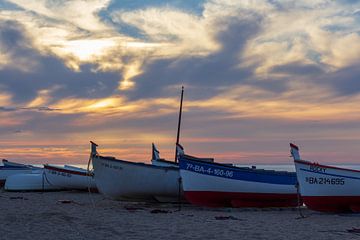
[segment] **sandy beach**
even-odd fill
[[[70,191],[66,192],[48,192],[44,193],[38,192],[6,192],[1,189],[0,202],[0,235],[0,239],[117,239],[340,239],[360,239],[360,234],[349,231],[354,228],[360,228],[360,214],[323,214],[304,209],[302,211],[306,218],[300,218],[297,209],[217,209],[201,208],[183,204],[178,212],[178,205],[166,204],[131,202],[122,202],[105,199],[102,195],[83,192]]]

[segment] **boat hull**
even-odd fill
[[[325,212],[360,212],[360,171],[340,168],[299,160],[295,160],[295,165],[300,188],[300,192],[305,205],[309,208],[313,210]]]
[[[4,189],[8,191],[48,191],[61,190],[60,188],[52,185],[47,181],[46,180],[45,176],[42,172],[40,173],[22,173],[14,175],[9,176],[6,180],[5,184]]]
[[[182,178],[182,182],[185,196],[187,200],[193,204],[208,207],[293,207],[298,205],[298,200],[297,191],[295,187],[296,179],[295,174],[284,173],[280,174],[274,171],[256,170],[245,168],[230,167],[225,165],[213,163],[207,163],[199,161],[195,161],[185,157],[180,157],[180,174]]]
[[[3,160],[3,166],[0,166],[0,187],[3,187],[5,184],[7,177],[17,174],[27,174],[31,173],[35,171],[39,171],[42,169],[40,168],[29,165],[22,164],[13,162],[10,162],[6,160]]]
[[[176,167],[168,167],[156,166],[148,164],[131,162],[104,157],[96,155],[92,159],[94,170],[95,181],[99,192],[110,198],[117,200],[139,200],[167,202],[177,202],[184,197],[180,186],[180,180],[179,169]]]
[[[96,192],[96,185],[94,177],[87,174],[86,170],[68,166],[62,167],[55,166],[49,165],[45,165],[44,170],[46,179],[51,185],[56,186],[60,188],[72,190],[85,190],[89,189]]]
[[[186,191],[185,194],[186,199],[193,204],[201,206],[212,207],[232,207],[239,208],[243,207],[247,208],[256,207],[260,208],[271,207],[293,207],[298,205],[298,201],[294,194],[282,194],[260,193],[252,193],[230,192],[208,191]]]

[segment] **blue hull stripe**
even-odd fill
[[[179,162],[179,166],[181,170],[184,170],[194,172],[201,174],[230,179],[237,180],[272,184],[291,185],[295,185],[297,182],[296,174],[289,172],[281,172],[262,170],[256,170],[249,168],[244,168],[230,167],[224,166],[220,164],[215,164],[204,162],[191,160],[184,157],[180,157]]]
[[[360,180],[360,177],[345,176],[345,175],[332,174],[328,173],[316,172],[306,169],[300,168],[300,170],[307,172],[309,172],[322,175],[332,176],[346,178],[355,179]]]

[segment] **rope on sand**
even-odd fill
[[[181,191],[182,185],[181,187],[182,183],[182,180],[180,176],[178,179],[178,210],[176,211],[181,211],[181,206],[182,208],[181,201]]]
[[[90,164],[92,160],[92,154],[94,153],[90,153],[90,154],[87,166],[87,176],[89,177],[88,180],[88,186],[87,186],[89,197],[91,201],[93,208],[97,207],[95,205],[95,204],[94,200],[92,196],[91,187],[91,181],[90,177],[92,177],[92,175],[90,171]]]
[[[306,216],[302,213],[301,206],[302,204],[300,192],[300,188],[299,183],[296,183],[295,188],[296,186],[297,192],[297,199],[298,211],[301,218],[306,218]]]

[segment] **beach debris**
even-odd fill
[[[351,229],[347,229],[346,231],[350,233],[353,233],[360,234],[360,228],[353,228]]]
[[[21,196],[16,196],[18,197],[9,197],[9,199],[13,200],[20,199],[24,200],[28,200],[29,199]]]
[[[84,205],[82,204],[81,204],[72,200],[68,200],[64,199],[66,200],[59,200],[56,202],[63,204],[71,204]]]
[[[242,220],[233,216],[215,216],[215,219],[218,220]]]
[[[140,207],[136,207],[126,206],[123,208],[127,210],[130,212],[134,212],[138,210],[144,210],[144,209]]]
[[[158,209],[154,209],[149,212],[153,214],[164,213],[171,213],[171,211]]]

